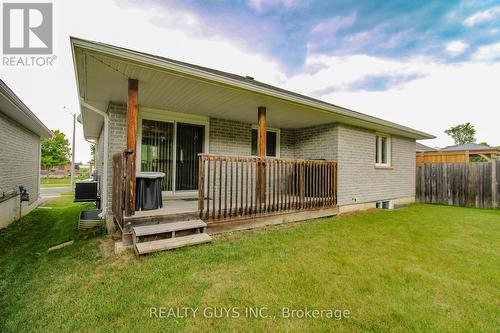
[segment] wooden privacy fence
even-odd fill
[[[281,212],[323,208],[324,207],[335,207],[337,203],[336,190],[337,166],[336,162],[313,160],[297,160],[262,157],[221,156],[217,155],[200,154],[199,159],[199,198],[198,198],[200,218],[208,220],[221,220],[264,215]]]
[[[112,209],[114,218],[119,227],[123,229],[123,216],[130,216],[134,214],[135,209],[129,184],[133,170],[133,153],[128,151],[114,154],[112,161],[112,187],[113,191],[112,196]],[[103,199],[107,201],[107,198]]]
[[[462,151],[457,151],[459,152],[454,151],[444,152],[436,151],[438,152],[420,152],[416,154],[416,166],[419,167],[425,163],[458,163],[467,162],[469,159],[469,154]]]
[[[483,150],[478,150],[442,151],[433,151],[417,152],[416,157],[416,166],[418,167],[425,163],[456,163],[469,162],[471,156],[482,157],[488,161],[493,160],[499,155],[500,150],[492,149],[487,149]]]
[[[500,193],[498,184],[500,183],[500,174],[498,171],[500,167],[500,160],[494,160],[490,162],[460,163],[425,163],[421,166],[417,168],[416,177],[416,199],[418,202],[484,208],[494,208],[499,207],[498,201]]]

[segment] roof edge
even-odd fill
[[[169,70],[180,72],[186,74],[229,85],[292,102],[313,108],[320,111],[334,113],[371,123],[392,128],[407,133],[408,137],[418,140],[431,139],[436,139],[434,135],[405,126],[356,111],[286,90],[263,83],[264,86],[259,86],[247,82],[234,79],[218,74],[204,71],[202,66],[192,65],[197,67],[188,66],[174,60],[104,43],[79,38],[70,35],[70,42],[73,51],[76,46],[98,52],[107,53],[117,57],[124,58]],[[225,74],[236,75],[230,73]]]
[[[46,127],[46,126],[22,101],[7,85],[4,81],[0,79],[0,93],[5,96],[10,103],[11,103],[28,118],[31,124],[26,124],[19,121],[22,125],[37,134],[43,138],[49,138],[53,136],[52,131]],[[30,127],[35,127],[35,130]]]

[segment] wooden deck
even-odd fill
[[[212,234],[257,228],[269,225],[300,221],[337,215],[337,164],[333,161],[290,159],[248,156],[227,156],[199,154],[198,191],[197,196],[184,198],[178,197],[166,197],[161,209],[146,211],[133,211],[135,204],[134,188],[130,185],[133,172],[133,166],[130,161],[133,157],[129,151],[113,155],[113,214],[116,222],[122,231],[123,243],[133,245],[138,255],[157,251],[206,242],[211,239],[208,234]],[[197,228],[191,228],[189,223],[196,220],[205,225],[202,231]],[[144,230],[151,234],[146,239],[141,235]],[[164,232],[173,228],[177,230]]]
[[[130,216],[123,216],[124,226],[124,232],[129,234],[132,230],[130,229],[135,226],[147,225],[151,225],[163,223],[178,222],[187,221],[200,218],[199,217],[198,203],[196,199],[188,199],[164,198],[163,203],[163,207],[159,209],[146,211],[136,211],[134,215]]]
[[[212,222],[208,222],[207,232],[211,235],[215,234],[260,228],[265,226],[296,222],[314,219],[334,216],[338,215],[339,211],[338,207],[328,207],[328,208],[297,211],[283,212],[256,217],[250,217],[231,220]]]
[[[138,256],[144,254],[173,249],[180,247],[205,243],[213,240],[206,232],[207,224],[199,219],[187,221],[155,224],[156,225],[138,226],[132,227],[132,234],[134,250]]]
[[[136,211],[132,217],[134,218],[148,216],[152,216],[170,214],[196,213],[198,213],[198,203],[197,198],[187,199],[165,198],[163,200],[163,207],[159,209],[155,210],[145,211]],[[125,219],[132,218],[130,217],[126,217]]]
[[[239,216],[232,218],[234,219],[220,221],[214,220],[207,222],[207,234],[213,234],[258,228],[268,225],[273,225],[292,222],[338,215],[338,207],[326,207],[321,209],[314,209],[299,211],[272,212],[258,217],[252,216],[243,217]],[[199,217],[198,202],[192,198],[188,199],[166,198],[163,202],[163,208],[149,211],[137,211],[134,216],[124,217],[125,226],[130,226],[125,229],[127,233],[132,231],[131,228],[137,226],[156,225],[162,223],[177,223],[188,222]]]

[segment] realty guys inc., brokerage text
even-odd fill
[[[162,319],[175,318],[193,318],[200,317],[210,319],[235,318],[257,318],[261,319],[290,318],[307,319],[324,318],[337,320],[346,319],[352,315],[350,309],[318,309],[303,307],[305,308],[294,308],[284,307],[275,313],[271,312],[267,307],[206,307],[202,308],[196,307],[151,307],[149,310],[149,317]]]

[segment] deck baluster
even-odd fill
[[[198,205],[200,218],[210,220],[223,220],[246,216],[255,216],[279,213],[283,211],[296,211],[337,206],[337,164],[333,162],[316,160],[296,160],[268,157],[236,157],[205,154],[200,154],[199,158],[198,193]]]

